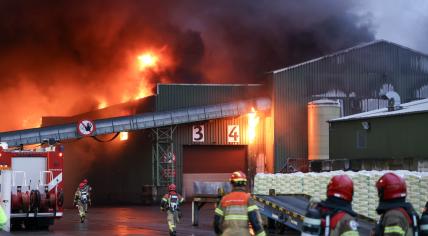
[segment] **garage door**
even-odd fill
[[[225,146],[213,145],[206,146],[198,145],[196,146],[183,146],[183,180],[184,194],[188,199],[194,195],[193,190],[193,184],[195,181],[214,182],[227,182],[232,172],[238,170],[247,171],[247,146],[235,145]]]

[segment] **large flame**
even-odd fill
[[[152,68],[156,66],[159,58],[155,55],[149,52],[147,52],[137,57],[138,62],[139,70],[142,71],[148,68]]]
[[[256,135],[256,129],[260,119],[257,115],[256,111],[253,107],[250,113],[248,113],[248,139],[250,144],[254,142]]]

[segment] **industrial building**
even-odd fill
[[[312,101],[322,99],[338,100],[340,104],[342,117],[379,108],[386,107],[386,101],[381,99],[381,95],[392,90],[400,94],[402,102],[407,102],[428,97],[428,56],[421,53],[391,42],[381,40],[364,44],[296,65],[288,67],[271,72],[275,139],[274,147],[275,163],[275,171],[280,171],[289,159],[308,159],[308,133],[307,104]]]
[[[144,185],[152,185],[161,188],[174,181],[186,196],[191,196],[193,181],[224,181],[234,169],[244,169],[250,176],[258,172],[279,172],[291,165],[297,170],[307,165],[309,140],[316,140],[328,148],[328,137],[315,132],[320,137],[308,137],[308,123],[323,124],[330,119],[386,107],[387,101],[380,97],[388,91],[398,91],[403,102],[407,102],[428,97],[428,56],[397,44],[381,40],[363,44],[299,64],[269,72],[265,81],[259,84],[159,84],[155,95],[129,104],[123,104],[72,117],[44,119],[45,126],[76,122],[81,119],[99,119],[104,124],[111,123],[113,127],[109,132],[113,133],[131,130],[128,141],[121,143],[117,141],[97,143],[87,138],[65,145],[65,177],[66,194],[70,195],[80,178],[88,177],[95,187],[95,201],[109,203],[114,202],[139,203]],[[151,115],[161,121],[138,131],[134,126],[121,125],[119,129],[115,129],[113,117],[136,114]],[[269,109],[252,111],[250,107],[241,113],[222,113],[226,102],[238,107],[243,102],[267,97],[270,101]],[[23,137],[32,136],[27,132],[23,135],[8,133],[0,134],[2,142],[6,137],[16,143],[25,143]],[[308,109],[316,109],[327,104],[334,111],[332,116],[314,112],[308,120]],[[58,129],[46,133],[45,138],[62,139]],[[191,112],[204,112],[204,119],[195,120],[189,119]],[[185,114],[185,120],[175,123],[171,117],[175,114]],[[322,155],[311,155],[312,160],[327,158],[324,150]],[[114,137],[109,133],[97,141],[108,141]],[[221,113],[210,118],[210,109]],[[77,172],[71,180],[66,176]],[[90,161],[85,155],[92,156]],[[43,136],[37,133],[39,140]]]
[[[330,158],[336,160],[346,160],[350,161],[350,167],[354,169],[404,169],[422,171],[426,171],[428,162],[428,146],[425,144],[428,137],[428,128],[427,124],[428,116],[428,99],[424,99],[402,104],[396,104],[388,108],[384,108],[331,120],[330,122]]]

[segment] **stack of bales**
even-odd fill
[[[352,204],[353,206],[353,210],[359,214],[366,215],[368,214],[369,206],[369,189],[367,185],[368,185],[369,181],[369,177],[370,176],[365,173],[363,173],[347,172],[346,174],[350,177],[352,178],[354,185],[354,192]]]
[[[268,194],[270,189],[275,189],[276,193],[283,194],[306,194],[311,196],[316,199],[326,199],[326,188],[328,183],[333,176],[341,174],[346,174],[353,180],[354,184],[353,209],[358,213],[373,219],[379,219],[375,209],[378,205],[378,199],[377,190],[375,186],[379,178],[385,173],[390,171],[366,171],[354,172],[332,171],[334,172],[312,173],[274,174],[257,174],[255,178],[254,194]],[[392,171],[402,177],[406,180],[408,193],[407,201],[413,204],[415,210],[419,211],[423,207],[428,200],[428,173],[404,171]]]
[[[272,183],[274,180],[274,175],[272,174],[258,174],[255,176],[254,183],[254,192],[255,194],[268,195],[269,193],[269,189],[273,188],[272,187]]]
[[[367,216],[370,218],[378,220],[379,216],[376,211],[379,201],[378,194],[376,186],[376,183],[383,174],[382,172],[376,171],[365,171],[363,172],[369,176],[369,182],[367,188],[369,189],[368,200],[369,198],[368,205],[368,212]]]
[[[421,208],[425,206],[425,205],[428,200],[428,173],[425,172],[421,174],[420,183],[420,206]]]
[[[407,192],[408,194],[406,200],[411,203],[416,211],[418,211],[421,207],[421,203],[420,205],[421,200],[420,195],[420,184],[421,176],[415,173],[404,173],[404,177],[407,185]]]

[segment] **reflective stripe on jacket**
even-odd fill
[[[235,189],[234,191],[224,196],[218,206],[215,210],[215,215],[214,226],[216,233],[224,236],[235,235],[250,235],[249,230],[249,223],[250,223],[256,235],[259,236],[265,235],[261,221],[261,218],[258,209],[250,195],[244,191]]]

